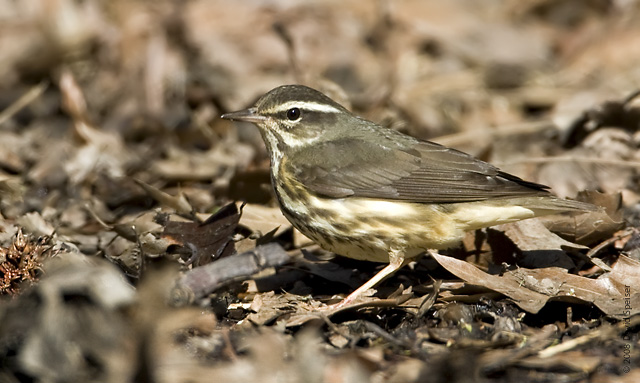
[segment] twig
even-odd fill
[[[287,253],[279,244],[271,243],[240,254],[224,258],[206,265],[192,269],[179,280],[171,293],[171,301],[173,305],[178,306],[186,305],[204,297],[219,288],[233,281],[246,278],[269,267],[281,266],[291,261],[294,257]]]
[[[601,251],[605,248],[613,244],[617,241],[625,237],[633,234],[633,228],[628,228],[621,233],[605,240],[590,250],[586,255],[587,257],[592,258]]]
[[[418,312],[416,315],[417,318],[422,318],[433,305],[435,302],[440,292],[440,288],[442,284],[442,280],[433,280],[433,288],[431,293],[427,294],[421,303],[419,307]]]
[[[14,102],[8,107],[0,113],[0,125],[11,118],[11,117],[36,99],[41,95],[42,95],[49,85],[49,81],[43,80],[38,84],[33,87],[27,92]]]
[[[637,315],[627,321],[623,321],[619,322],[615,325],[604,325],[597,329],[585,335],[565,341],[559,344],[549,347],[538,352],[538,356],[542,358],[547,358],[552,357],[562,352],[568,351],[577,347],[598,339],[607,339],[611,338],[617,334],[622,334],[630,328],[637,326],[640,322],[640,316]]]
[[[104,229],[111,230],[113,229],[113,226],[108,224],[101,219],[95,211],[89,204],[90,203],[85,203],[84,206],[85,209],[97,223],[101,225]]]
[[[616,332],[616,328],[613,326],[607,326],[607,327],[599,329],[585,335],[565,341],[561,343],[544,349],[538,352],[537,356],[541,358],[547,358],[552,357],[560,353],[568,351],[585,344],[587,344],[597,339],[605,339],[613,336]]]

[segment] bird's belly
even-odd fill
[[[284,214],[297,229],[324,248],[340,255],[356,259],[379,262],[389,262],[389,251],[395,250],[402,252],[406,258],[412,258],[430,248],[442,249],[456,245],[465,235],[440,207],[434,205],[351,197],[340,199],[331,199],[321,198],[311,195],[303,202],[299,199],[286,201],[281,199],[281,207]]]

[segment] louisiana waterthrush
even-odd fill
[[[350,258],[389,263],[374,277],[343,300],[338,306],[348,303],[400,268],[410,260],[428,249],[444,249],[457,245],[467,231],[563,211],[595,210],[591,204],[557,198],[543,185],[523,180],[462,152],[427,141],[420,140],[355,116],[342,106],[318,91],[301,85],[289,85],[275,88],[260,98],[253,108],[222,115],[226,119],[251,122],[258,126],[270,156],[271,181],[282,211],[294,227],[325,249]]]

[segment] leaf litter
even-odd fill
[[[0,63],[0,271],[4,299],[0,301],[0,381],[209,381],[213,380],[278,381],[637,381],[640,377],[640,290],[640,156],[637,55],[638,2],[507,2],[313,2],[256,4],[227,1],[158,2],[38,0],[32,4],[0,0],[3,57]],[[391,128],[456,147],[522,177],[549,185],[557,195],[593,202],[604,210],[587,214],[544,217],[469,233],[460,248],[424,255],[344,309],[329,312],[316,310],[338,300],[376,272],[380,265],[346,259],[324,251],[292,228],[278,209],[270,191],[266,153],[258,131],[250,124],[234,124],[218,119],[219,114],[251,105],[265,90],[296,81],[320,89],[361,115]]]

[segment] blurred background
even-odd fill
[[[633,0],[423,1],[219,1],[40,0],[0,1],[0,128],[0,168],[5,177],[21,176],[15,182],[31,181],[42,194],[51,188],[86,187],[113,176],[134,175],[152,183],[204,182],[216,198],[243,199],[265,202],[271,197],[248,191],[269,181],[263,174],[246,171],[267,169],[265,151],[255,127],[218,120],[219,114],[247,107],[269,89],[285,83],[303,83],[323,91],[362,116],[395,129],[460,148],[518,175],[550,184],[559,195],[570,196],[586,188],[614,191],[628,189],[629,198],[636,198],[628,184],[633,167],[612,165],[614,176],[595,174],[587,157],[608,161],[637,160],[637,119],[630,118],[607,121],[605,101],[613,101],[624,110],[626,98],[640,85],[640,30],[638,2]],[[90,138],[73,126],[81,120],[102,135]],[[585,142],[586,137],[599,127],[614,128]],[[563,153],[579,159],[551,161],[546,157]],[[215,203],[200,194],[202,208]],[[19,99],[25,105],[8,111]],[[567,171],[577,176],[566,181]]]

